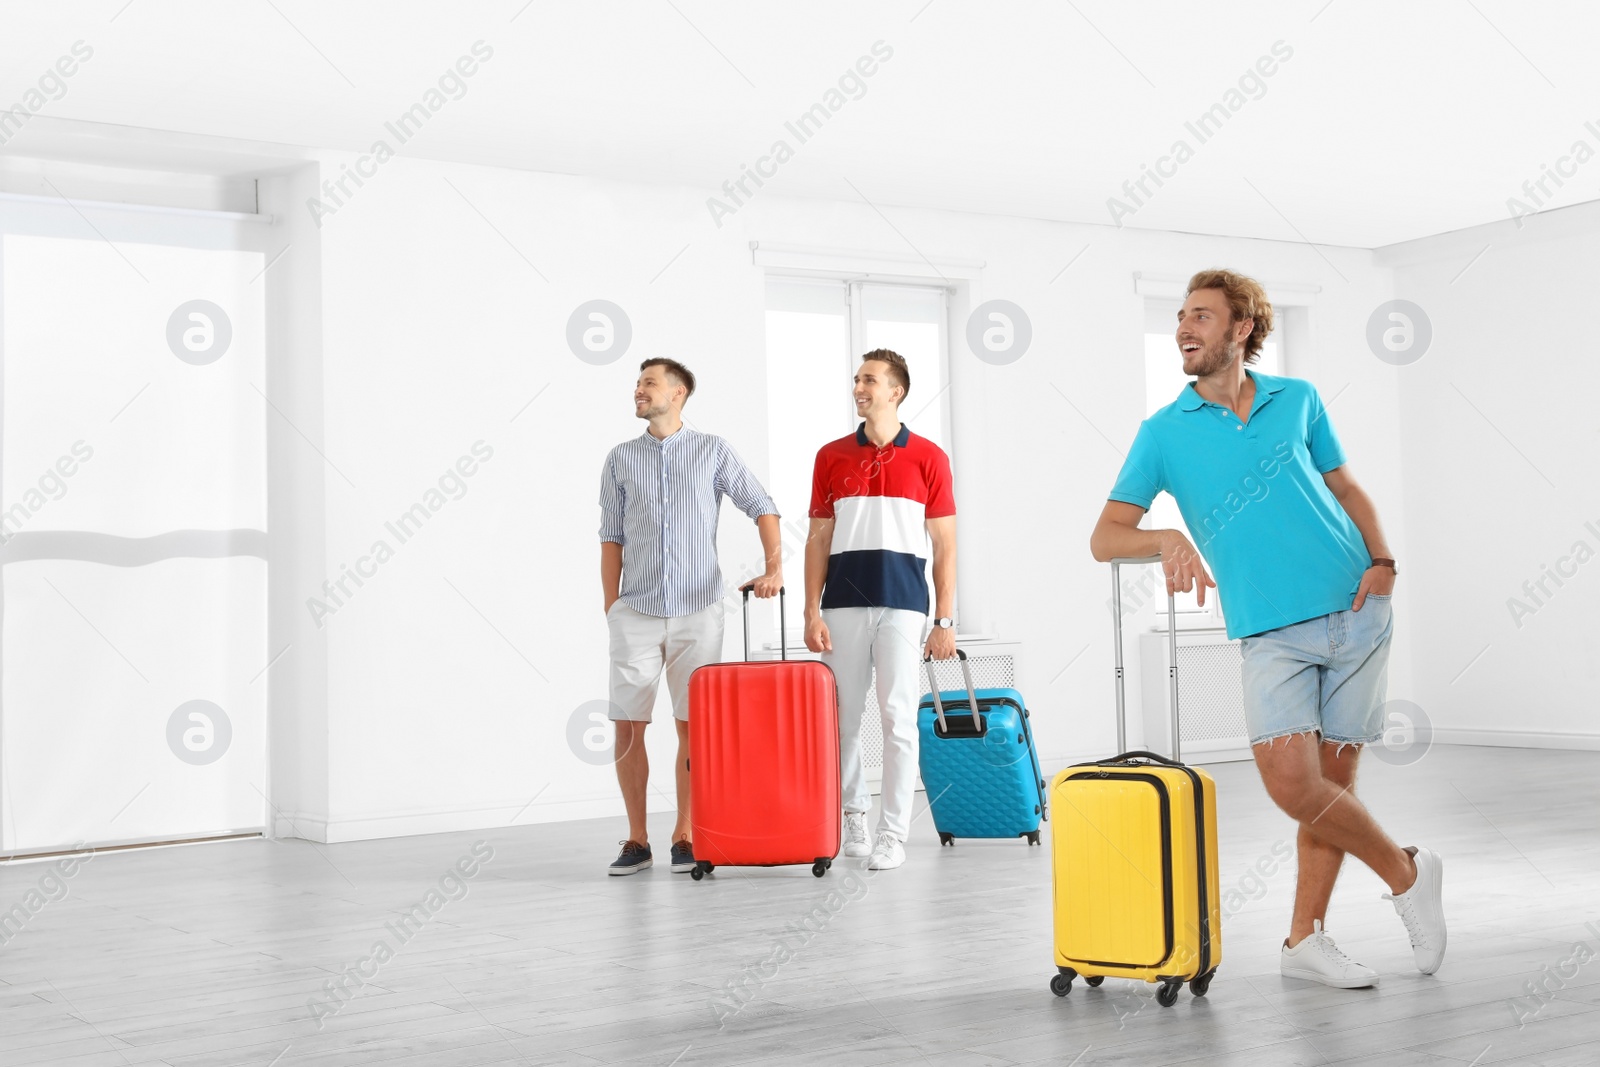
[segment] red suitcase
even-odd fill
[[[814,876],[823,877],[839,850],[841,839],[841,786],[837,691],[832,669],[819,661],[787,661],[785,647],[780,661],[749,662],[748,586],[743,599],[745,661],[697,667],[689,679],[691,817],[696,865],[691,876],[698,881],[718,865],[763,866],[811,864]],[[780,646],[787,635],[782,622],[783,592],[780,588]]]

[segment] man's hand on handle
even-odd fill
[[[759,598],[770,598],[777,595],[783,584],[783,578],[781,569],[764,574],[741,586],[741,590],[749,588],[754,590],[755,596]]]
[[[924,657],[931,657],[937,660],[950,659],[956,657],[956,642],[953,628],[934,627],[931,631],[925,644]]]
[[[1199,553],[1184,534],[1176,530],[1165,530],[1161,547],[1162,568],[1166,578],[1167,593],[1197,591],[1197,603],[1204,607],[1207,588],[1215,588],[1216,584],[1207,571]]]

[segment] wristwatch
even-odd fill
[[[1397,575],[1398,573],[1396,566],[1395,560],[1388,558],[1372,558],[1372,566],[1386,566]]]
[[[952,629],[954,625],[954,620],[947,617],[941,617],[933,620],[933,626],[937,628],[946,629]]]

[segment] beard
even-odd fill
[[[1234,360],[1232,347],[1225,337],[1205,346],[1191,356],[1184,354],[1184,373],[1202,378],[1216,374],[1229,368]]]
[[[637,417],[648,420],[654,418],[659,417],[668,413],[670,409],[670,405],[664,402],[651,406],[647,406],[643,411],[637,411]]]

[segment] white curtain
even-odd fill
[[[0,285],[3,289],[0,450],[0,851],[11,854],[97,844],[187,839],[263,828],[266,801],[267,585],[263,254],[233,246],[242,223],[7,205],[0,211]]]

